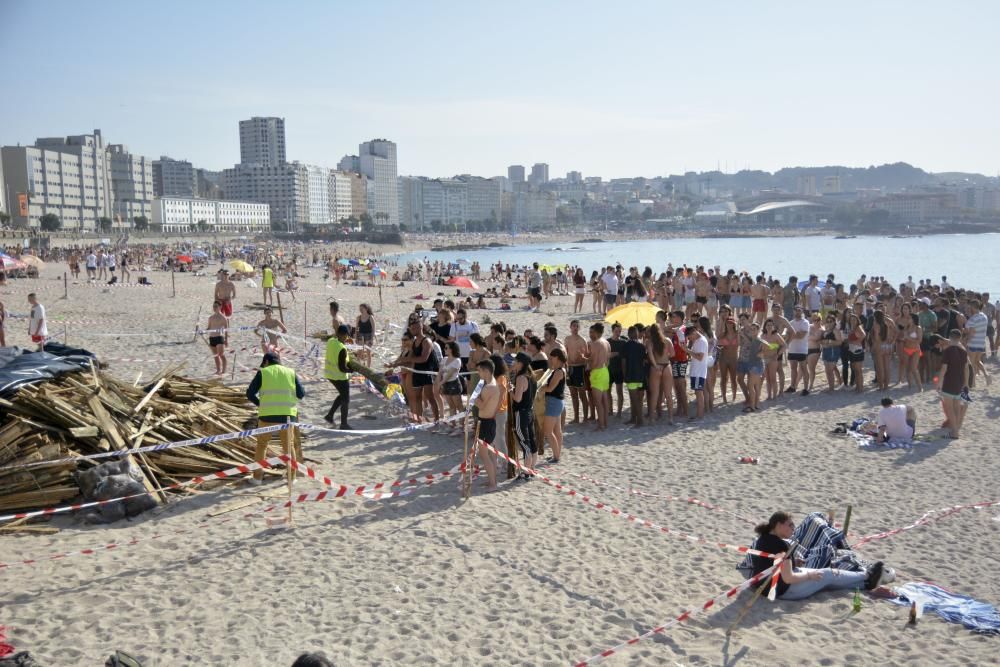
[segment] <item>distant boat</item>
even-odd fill
[[[846,235],[841,235],[834,237],[835,240],[852,239],[857,238],[857,236],[851,235],[850,236]]]

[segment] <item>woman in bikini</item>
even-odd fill
[[[827,392],[833,392],[843,381],[836,365],[840,362],[843,337],[837,322],[837,311],[832,311],[826,316],[824,333],[820,341],[822,359],[828,383]]]
[[[365,303],[359,304],[359,314],[356,319],[356,343],[366,348],[360,356],[367,361],[363,362],[370,367],[371,364],[371,349],[374,343],[375,321],[371,307]]]
[[[753,321],[741,331],[741,347],[740,354],[741,362],[745,364],[748,376],[746,382],[747,392],[747,401],[743,409],[744,413],[760,411],[759,401],[764,372],[764,363],[762,358],[764,349],[768,347],[767,343],[762,339],[760,325]]]
[[[550,367],[548,357],[543,350],[543,342],[535,336],[533,336],[527,339],[525,346],[525,350],[531,359],[531,366],[532,370],[544,370]]]
[[[593,271],[589,283],[592,296],[592,313],[598,313],[603,303],[603,291],[602,284],[599,278],[597,271]]]
[[[669,310],[670,304],[670,279],[667,273],[661,273],[658,280],[654,284],[655,296],[657,304],[661,310]]]
[[[761,357],[763,361],[767,387],[767,400],[774,400],[780,396],[777,379],[778,359],[784,350],[786,345],[784,340],[777,332],[776,325],[772,317],[765,320],[761,337],[765,344],[761,351]]]
[[[905,359],[907,382],[910,388],[916,387],[917,391],[923,391],[919,371],[919,360],[923,353],[920,348],[923,332],[922,327],[919,326],[919,316],[913,313],[905,323],[902,336],[901,356]]]
[[[895,340],[897,336],[894,324],[885,314],[884,310],[879,309],[874,312],[871,336],[871,347],[877,382],[881,391],[886,391],[890,383],[890,362]]]
[[[721,313],[727,316],[719,327],[720,332],[718,338],[719,353],[716,364],[721,380],[721,392],[723,404],[727,402],[727,378],[730,384],[732,396],[734,403],[736,399],[737,366],[739,346],[739,339],[735,321],[732,317],[728,317],[730,311],[727,306],[722,308]]]
[[[807,336],[808,343],[807,354],[807,360],[808,382],[805,388],[812,392],[814,387],[816,376],[816,370],[819,360],[821,352],[821,347],[820,342],[825,331],[823,325],[821,313],[815,312],[811,315],[809,329]]]
[[[662,417],[662,398],[666,399],[668,424],[673,424],[672,411],[672,397],[673,379],[671,369],[671,358],[674,353],[673,343],[664,336],[661,330],[658,326],[647,327],[648,337],[646,342],[647,356],[650,364],[649,379],[649,398],[647,414],[647,420],[652,421],[654,409],[658,420]]]
[[[707,341],[708,345],[708,352],[706,358],[708,365],[708,374],[705,385],[705,408],[707,412],[712,412],[714,408],[714,389],[716,384],[718,372],[718,365],[717,361],[719,354],[718,342],[711,325],[712,320],[706,316],[701,316],[698,320],[698,329]]]
[[[583,312],[583,303],[586,291],[587,281],[582,268],[578,267],[573,276],[574,292],[575,296],[574,307],[574,314]]]
[[[896,349],[895,350],[897,358],[897,379],[896,384],[901,384],[906,373],[906,369],[908,360],[902,351],[904,338],[903,331],[913,312],[912,306],[908,303],[901,303],[899,307],[894,319],[895,323],[896,333],[894,340]],[[887,369],[891,367],[891,359],[886,364]]]

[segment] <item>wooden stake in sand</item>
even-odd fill
[[[726,632],[727,637],[731,634],[736,625],[741,621],[758,599],[768,587],[770,583],[770,577],[768,577],[756,590],[752,598],[745,606],[737,617],[729,627]],[[794,552],[798,545],[797,541],[793,541],[789,546],[789,551],[788,551],[794,567]]]
[[[308,302],[304,301],[303,306],[304,313],[303,318],[303,338],[308,339],[307,319],[308,311],[307,307],[307,303]]]
[[[68,279],[67,274],[68,273],[64,272],[64,299],[68,299]]]
[[[176,297],[175,274],[174,267],[172,263],[171,268],[171,275],[172,293],[172,297]]]
[[[277,297],[277,304],[279,311],[279,318],[283,325],[284,324],[283,311],[280,297],[280,293],[275,287],[275,293]]]
[[[194,333],[192,341],[196,343],[199,331],[200,314],[202,311],[202,307],[200,304],[198,311],[194,327]]]
[[[844,535],[846,540],[850,524],[853,509],[853,505],[848,505],[845,515],[845,519],[842,531]]]

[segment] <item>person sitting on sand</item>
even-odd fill
[[[884,442],[894,439],[909,441],[915,434],[916,413],[912,406],[896,405],[890,397],[884,397],[881,401],[881,408],[878,415],[879,441]]]
[[[782,561],[776,592],[777,596],[785,600],[801,600],[823,590],[848,590],[863,587],[867,590],[872,590],[877,586],[882,576],[884,565],[882,561],[875,562],[867,571],[852,571],[829,568],[815,569],[794,567],[790,558]],[[771,515],[768,522],[759,524],[754,528],[758,536],[752,548],[768,553],[777,554],[787,553],[789,548],[787,541],[793,536],[795,525],[790,513],[779,511]],[[770,558],[751,555],[752,574],[756,575],[770,568],[775,562]],[[770,591],[770,579],[767,580],[765,594]]]

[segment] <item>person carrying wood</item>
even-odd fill
[[[246,391],[246,396],[248,400],[258,406],[258,422],[260,426],[297,422],[297,404],[305,395],[304,389],[294,370],[281,365],[279,354],[273,352],[264,353],[260,369],[251,382]],[[294,442],[296,460],[303,461],[300,437],[297,429],[286,429],[279,432],[284,455],[290,455],[292,442]],[[257,434],[257,446],[254,460],[259,461],[266,457],[272,433]],[[263,476],[263,470],[258,470],[253,473],[254,483],[259,483]],[[295,470],[291,470],[291,478],[295,478]]]
[[[338,395],[324,418],[328,423],[333,423],[335,412],[340,409],[340,430],[351,430],[347,422],[350,395],[349,376],[349,353],[344,344],[348,337],[349,329],[347,325],[341,323],[336,331],[336,336],[331,338],[327,342],[325,356],[324,375],[336,388]]]

